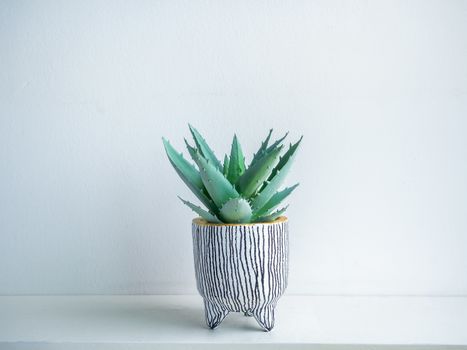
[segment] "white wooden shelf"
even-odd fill
[[[311,348],[326,349],[341,348],[360,349],[366,345],[373,349],[379,345],[404,345],[419,349],[436,345],[443,349],[448,345],[455,345],[455,349],[467,344],[467,298],[461,297],[349,297],[327,296],[284,296],[279,302],[276,315],[276,328],[270,333],[262,332],[254,319],[237,314],[230,314],[216,331],[205,328],[201,298],[197,296],[2,296],[0,300],[0,349],[197,349],[208,349],[224,345],[224,349],[245,349],[245,344],[253,344],[259,349]]]

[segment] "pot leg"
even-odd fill
[[[270,331],[273,329],[274,325],[275,317],[274,319],[275,304],[269,304],[257,309],[253,311],[253,315],[258,323],[263,329],[265,331]]]
[[[212,329],[215,329],[224,319],[229,313],[229,311],[224,309],[224,308],[217,304],[204,299],[205,314],[205,318],[207,326]]]

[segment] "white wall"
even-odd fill
[[[0,294],[85,293],[194,293],[190,223],[193,214],[176,199],[177,194],[193,199],[166,160],[160,139],[163,134],[181,149],[183,136],[188,136],[187,121],[197,126],[220,154],[228,150],[231,136],[236,132],[250,155],[271,126],[280,134],[290,129],[292,141],[304,133],[305,138],[288,183],[302,182],[290,201],[291,267],[289,293],[344,294],[467,294],[467,1],[431,1],[146,1],[24,1],[1,1],[0,12]]]

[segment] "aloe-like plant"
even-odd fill
[[[287,151],[280,155],[284,147],[282,143],[288,134],[269,145],[272,128],[247,167],[240,143],[234,134],[229,157],[226,153],[222,164],[199,132],[189,124],[189,128],[194,140],[195,145],[190,145],[185,138],[185,143],[190,155],[197,167],[185,159],[181,153],[177,152],[167,140],[163,138],[165,150],[172,165],[178,174],[185,183],[204,205],[205,209],[179,197],[181,201],[207,221],[213,223],[235,223],[272,222],[286,211],[287,206],[275,210],[280,204],[299,184],[279,190],[282,183],[289,170],[301,141],[302,137],[295,143],[290,145]]]

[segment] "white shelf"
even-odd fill
[[[156,344],[158,349],[207,349],[223,344],[226,349],[245,349],[245,344],[254,344],[263,349],[267,348],[284,349],[287,345],[293,348],[336,348],[341,344],[370,345],[411,345],[422,349],[426,345],[467,345],[467,298],[459,297],[372,297],[284,296],[279,302],[276,315],[276,327],[270,334],[260,330],[254,319],[237,314],[230,314],[216,331],[205,328],[202,300],[199,296],[2,296],[0,300],[0,349],[153,349]]]

